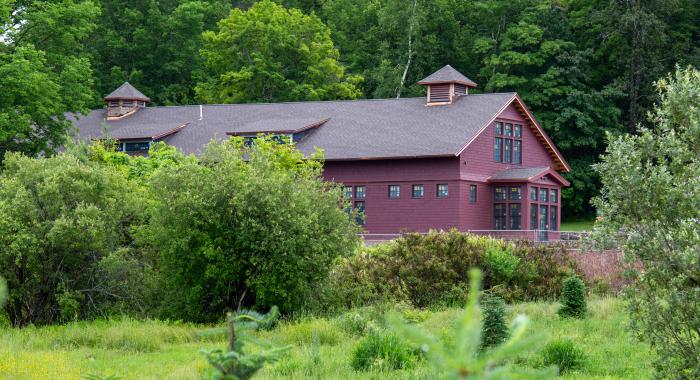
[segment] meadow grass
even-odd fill
[[[120,319],[104,321],[79,322],[58,326],[18,329],[0,328],[0,379],[80,379],[90,374],[115,375],[122,379],[200,379],[208,367],[199,350],[225,347],[225,338],[220,335],[203,335],[198,333],[210,327],[178,323]],[[291,344],[294,348],[278,362],[263,369],[256,378],[263,379],[383,379],[388,378],[411,379],[436,379],[424,360],[406,369],[392,370],[379,368],[366,371],[354,371],[350,365],[352,352],[364,334],[381,327],[381,321],[362,318],[372,312],[354,310],[338,317],[328,318],[307,317],[282,322],[272,330],[257,333],[259,339],[280,345]],[[653,354],[647,345],[639,342],[626,330],[627,318],[622,301],[612,298],[590,299],[588,316],[584,319],[563,319],[556,315],[558,305],[554,303],[523,303],[509,306],[509,317],[524,313],[531,318],[531,331],[540,331],[542,347],[550,339],[570,339],[585,353],[584,365],[579,369],[563,374],[562,379],[642,379],[651,377],[652,369],[650,364]],[[448,341],[460,309],[424,310],[418,324]],[[524,365],[535,367],[542,364],[541,347],[517,360]]]
[[[565,220],[561,222],[560,229],[562,231],[572,231],[576,232],[585,231],[592,231],[595,221],[594,219],[586,219],[584,220]]]

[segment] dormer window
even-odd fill
[[[453,103],[458,97],[468,95],[468,87],[477,87],[475,83],[457,71],[449,65],[446,66],[437,71],[419,82],[417,83],[427,86],[427,105],[444,105]]]

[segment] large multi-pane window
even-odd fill
[[[470,185],[470,187],[469,200],[471,204],[475,204],[477,201],[477,185]]]
[[[521,187],[517,186],[498,186],[494,188],[494,229],[510,229],[514,230],[521,229],[521,204],[520,202],[522,198]]]
[[[424,186],[421,184],[416,184],[412,185],[412,197],[415,198],[423,198],[424,196]]]
[[[543,232],[538,236],[542,241],[547,239],[546,230],[558,230],[558,200],[559,193],[558,189],[551,189],[543,187],[530,187],[530,229],[535,230],[540,230]]]
[[[400,196],[400,186],[398,185],[389,185],[388,188],[388,194],[389,198],[399,198]]]
[[[352,186],[344,186],[343,189],[343,196],[346,198],[351,198],[353,194],[353,190]]]
[[[436,192],[436,196],[439,198],[444,198],[448,197],[448,184],[438,184],[437,187]]]
[[[364,199],[366,196],[366,189],[364,185],[357,185],[359,186],[355,186],[355,198]]]
[[[502,204],[494,204],[494,229],[499,230],[506,230],[506,204]]]
[[[494,130],[495,134],[494,141],[494,149],[493,153],[494,161],[498,162],[520,164],[522,163],[522,125],[518,124],[496,122]]]
[[[519,230],[521,227],[521,207],[520,203],[510,203],[508,207],[509,207],[509,230]]]

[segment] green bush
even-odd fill
[[[390,243],[363,250],[351,257],[340,260],[332,271],[327,283],[327,291],[344,306],[352,307],[385,302],[405,302],[417,307],[424,307],[440,303],[445,304],[464,303],[466,290],[463,285],[471,267],[484,268],[484,287],[503,298],[508,302],[541,299],[553,300],[559,297],[563,279],[578,271],[574,262],[570,260],[564,248],[559,246],[534,246],[526,242],[513,243],[491,238],[466,234],[453,230],[449,232],[431,232],[427,234],[406,234]]]
[[[409,368],[414,364],[418,357],[417,352],[407,343],[395,335],[387,332],[373,332],[361,340],[355,347],[351,355],[351,367],[356,370],[366,370],[374,368],[383,369],[396,369]]]
[[[576,347],[576,346],[571,340],[556,340],[547,344],[543,349],[542,354],[543,364],[546,366],[556,365],[559,369],[560,373],[564,373],[573,370],[581,368],[585,362],[585,357],[583,351]]]
[[[153,194],[153,213],[143,240],[157,252],[163,280],[163,316],[199,322],[216,321],[232,304],[259,309],[278,305],[283,312],[299,310],[315,285],[327,276],[336,258],[353,253],[358,243],[357,228],[339,206],[343,201],[340,187],[326,184],[321,177],[322,159],[307,159],[291,145],[276,143],[270,139],[260,138],[250,147],[245,146],[243,140],[234,138],[222,143],[211,142],[197,162],[188,162],[176,167],[161,168],[149,178],[149,187]]]
[[[502,298],[495,296],[486,296],[482,302],[483,316],[481,342],[482,349],[486,349],[501,344],[507,340],[509,336],[509,328],[506,322],[506,310],[505,303]]]
[[[380,327],[379,323],[365,313],[355,311],[351,311],[340,316],[336,319],[336,323],[340,329],[353,336],[363,336],[369,333],[378,331]]]
[[[103,260],[122,247],[133,246],[135,239],[134,232],[143,221],[143,211],[146,207],[142,199],[132,188],[124,176],[117,171],[71,154],[60,154],[54,157],[36,159],[9,152],[5,157],[4,167],[0,174],[0,276],[4,277],[10,289],[6,312],[14,325],[40,324],[69,319],[105,315],[104,311],[114,302],[131,297],[129,293],[105,280],[100,266]]]
[[[563,317],[570,317],[581,318],[585,316],[586,312],[585,285],[580,278],[573,276],[566,279],[563,286],[561,301],[562,305],[558,312],[559,315]]]

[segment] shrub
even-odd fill
[[[382,302],[406,302],[417,307],[424,307],[439,303],[462,303],[466,294],[463,284],[470,268],[475,267],[484,268],[484,286],[509,302],[538,299],[555,299],[561,294],[561,281],[577,271],[575,263],[569,259],[564,248],[559,246],[533,246],[526,242],[512,243],[486,237],[472,235],[453,230],[449,232],[431,232],[427,234],[406,234],[381,248],[363,249],[354,256],[339,261],[332,271],[327,284],[329,291],[347,307],[353,307]]]
[[[358,336],[363,336],[369,333],[379,331],[379,325],[375,320],[364,313],[353,311],[344,314],[337,318],[336,323],[342,330],[351,335]]]
[[[559,315],[563,317],[570,317],[581,318],[585,316],[586,312],[585,285],[580,278],[572,276],[566,279],[563,285],[562,296],[561,301],[562,305],[558,312]]]
[[[336,258],[353,252],[358,242],[356,227],[339,205],[344,201],[339,187],[326,184],[321,177],[321,158],[307,159],[291,145],[278,143],[266,138],[257,139],[254,145],[246,147],[242,139],[235,138],[222,143],[210,142],[198,162],[186,162],[179,166],[161,168],[150,177],[149,183],[154,199],[153,212],[144,239],[159,255],[159,264],[167,293],[163,298],[163,316],[201,322],[217,320],[224,311],[234,305],[253,306],[257,309],[277,304],[284,313],[303,307],[304,299],[321,279],[326,278]]]
[[[560,373],[564,373],[571,370],[579,369],[584,365],[585,359],[584,353],[570,340],[556,340],[547,344],[542,351],[542,357],[544,365],[548,366],[555,365],[559,368]]]
[[[34,159],[9,152],[5,158],[4,169],[0,174],[0,275],[6,279],[10,288],[9,299],[5,308],[13,324],[18,325],[49,323],[68,318],[100,315],[106,305],[129,295],[105,282],[100,272],[100,262],[121,247],[132,245],[134,241],[133,231],[142,223],[144,203],[134,192],[125,178],[115,170],[101,166],[70,154],[60,154],[54,157]]]
[[[367,370],[372,368],[389,369],[399,369],[412,367],[417,358],[417,354],[413,348],[404,341],[394,334],[385,332],[373,332],[361,340],[355,347],[351,355],[351,367],[356,370]]]
[[[506,312],[505,303],[502,298],[495,296],[486,296],[483,301],[483,316],[481,342],[482,349],[486,349],[501,344],[509,338],[509,330],[506,323]]]

